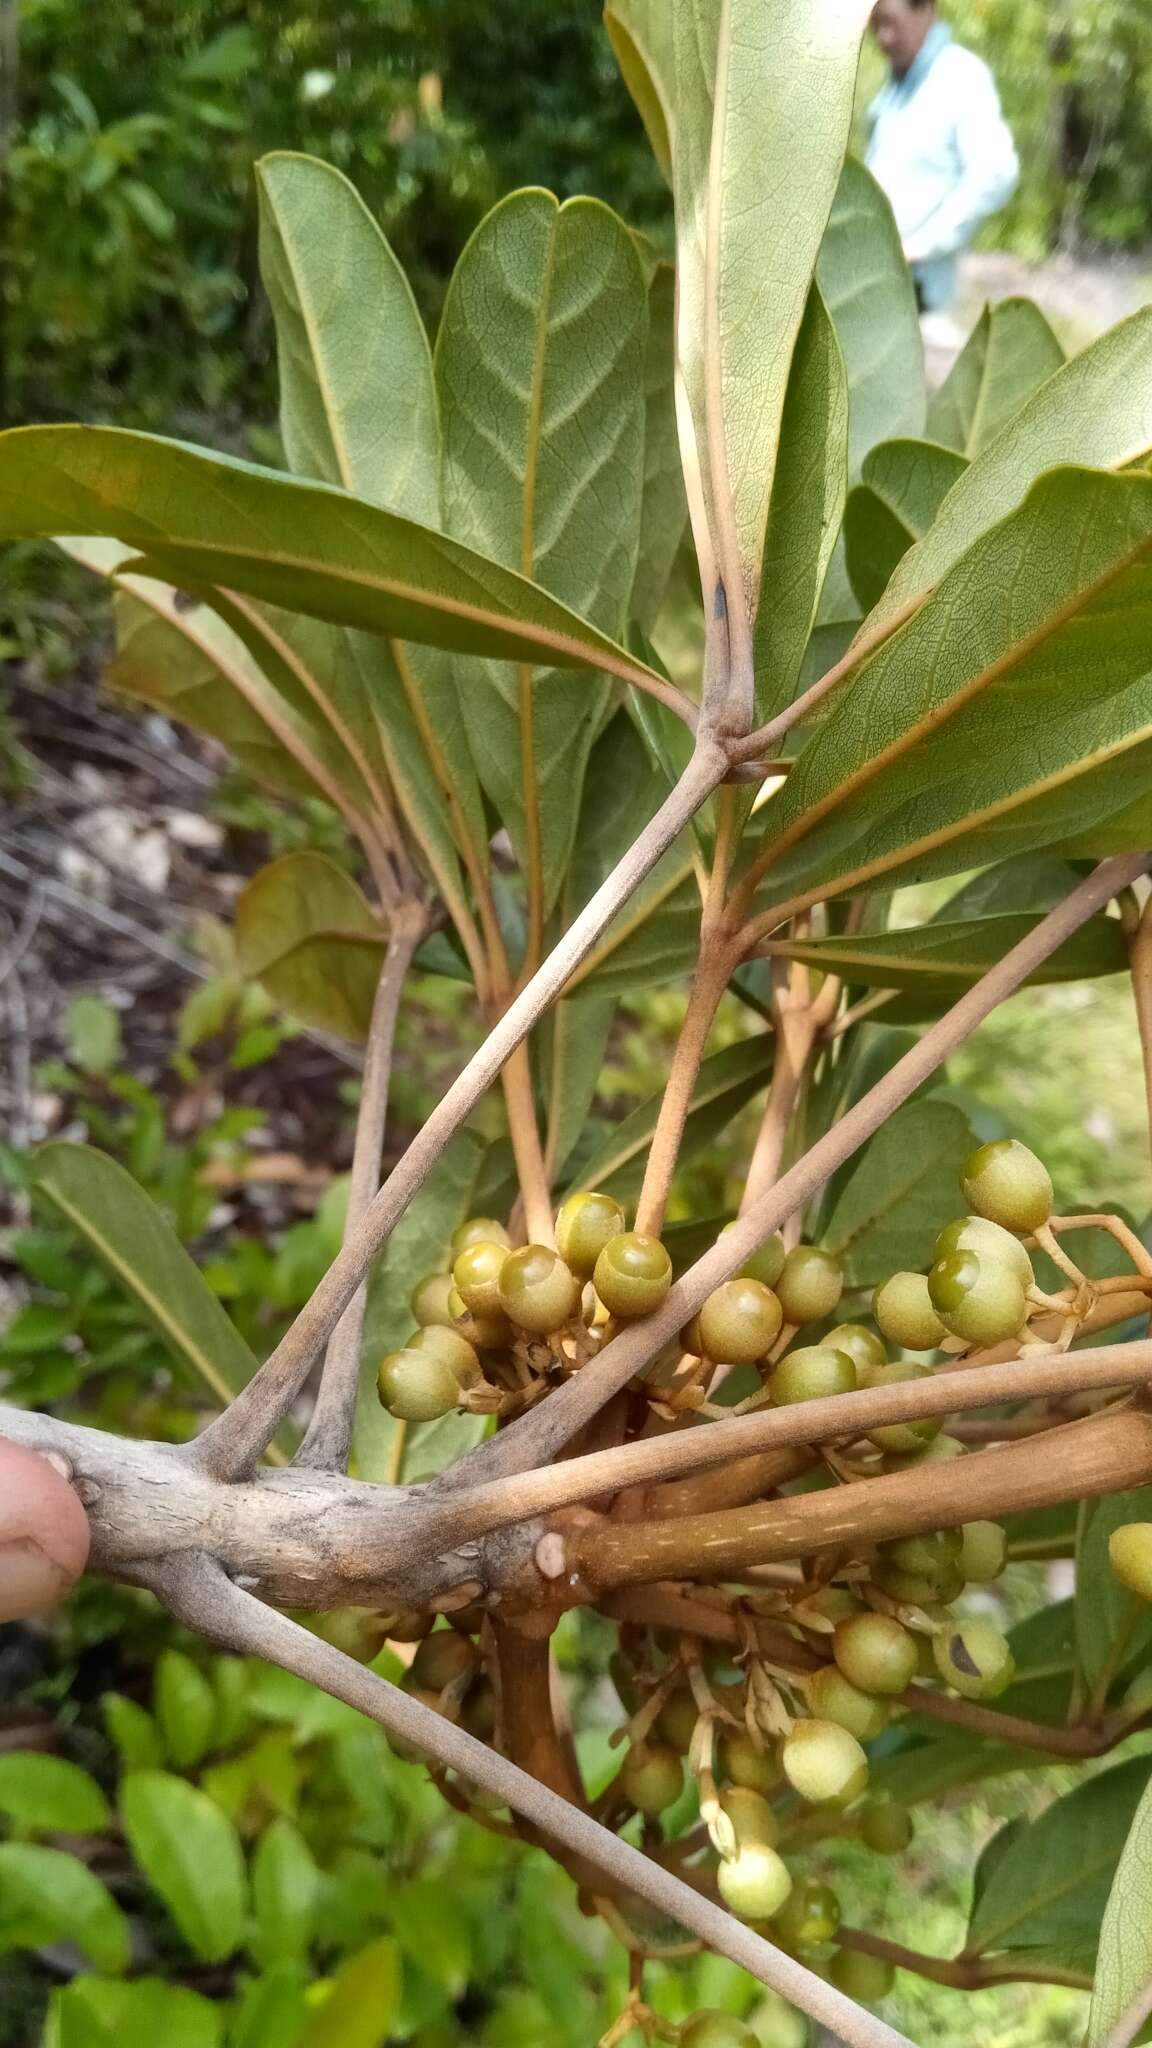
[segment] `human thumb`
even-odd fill
[[[62,1598],[86,1565],[91,1540],[87,1518],[76,1492],[52,1462],[36,1452],[0,1437],[0,1622],[28,1617],[51,1607]]]

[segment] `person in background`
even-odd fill
[[[923,314],[946,314],[956,296],[959,256],[982,222],[1006,204],[1019,177],[1019,161],[991,73],[980,57],[954,43],[951,30],[938,19],[935,0],[878,0],[870,17],[873,36],[890,63],[890,79],[867,110],[870,133],[866,162],[891,202]]]

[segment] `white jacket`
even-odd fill
[[[903,78],[891,78],[867,110],[871,133],[866,162],[891,201],[906,255],[916,277],[925,309],[947,307],[955,293],[958,255],[983,221],[1004,205],[1018,183],[1019,161],[990,70],[975,54],[956,45],[944,23],[932,26],[913,65]]]

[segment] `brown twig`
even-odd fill
[[[964,1956],[951,1959],[932,1957],[866,1931],[840,1926],[836,1940],[842,1946],[893,1964],[942,1985],[959,1990],[972,1991],[1012,1982],[1058,1984],[1077,1989],[1090,1989],[1091,1977],[1056,1965],[1030,1964],[1010,1956],[988,1959]]]

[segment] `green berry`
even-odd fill
[[[580,1192],[568,1196],[559,1209],[556,1219],[556,1245],[561,1257],[572,1271],[584,1279],[591,1277],[600,1253],[611,1239],[625,1230],[626,1221],[624,1209],[611,1196],[594,1192]]]
[[[730,1364],[752,1363],[765,1355],[784,1322],[781,1304],[769,1287],[752,1278],[736,1278],[720,1284],[704,1302],[696,1319],[703,1349],[701,1355]]]
[[[497,1731],[497,1705],[494,1687],[486,1678],[481,1677],[468,1690],[461,1708],[461,1723],[467,1731],[479,1740],[492,1744]]]
[[[828,1665],[815,1672],[807,1682],[807,1700],[811,1715],[815,1718],[832,1722],[844,1728],[860,1742],[870,1740],[882,1733],[890,1717],[890,1709],[885,1699],[865,1693],[847,1679],[836,1665]]]
[[[776,1917],[775,1927],[786,1947],[802,1949],[818,1948],[832,1940],[840,1924],[841,1914],[839,1900],[831,1887],[812,1877],[806,1877],[794,1884],[790,1896]]]
[[[926,1440],[922,1437],[915,1447],[897,1452],[890,1448],[882,1463],[886,1471],[899,1471],[930,1464],[948,1462],[967,1455],[966,1446],[957,1439],[934,1431]],[[921,1424],[906,1427],[924,1429],[925,1425]],[[872,1432],[873,1439],[877,1440],[880,1432]]]
[[[845,1352],[852,1359],[857,1371],[857,1383],[862,1387],[871,1384],[870,1374],[889,1363],[887,1349],[878,1334],[863,1324],[843,1323],[826,1333],[822,1341],[825,1346]]]
[[[461,1387],[472,1384],[481,1377],[480,1363],[475,1348],[456,1328],[434,1323],[420,1328],[410,1336],[404,1349],[427,1352],[442,1359],[452,1368]]]
[[[508,1253],[507,1247],[493,1240],[483,1240],[468,1245],[457,1255],[453,1268],[453,1278],[456,1289],[467,1310],[480,1317],[499,1315],[503,1309],[500,1293],[500,1278]]]
[[[863,1791],[868,1777],[868,1758],[857,1739],[835,1722],[815,1719],[797,1720],[782,1746],[781,1759],[785,1774],[796,1792],[809,1804],[847,1805]]]
[[[860,1836],[865,1845],[875,1853],[885,1855],[900,1855],[909,1846],[913,1832],[912,1815],[907,1807],[891,1800],[876,1799],[865,1802],[860,1811],[859,1820]]]
[[[802,1347],[787,1354],[775,1367],[769,1382],[773,1402],[777,1405],[787,1405],[854,1391],[857,1384],[856,1366],[847,1353],[821,1345]]]
[[[418,1325],[424,1327],[437,1325],[451,1327],[452,1315],[447,1300],[455,1285],[450,1273],[435,1273],[427,1276],[417,1284],[411,1295],[410,1304],[413,1316]]]
[[[963,1194],[971,1209],[981,1216],[1019,1235],[1031,1234],[1046,1224],[1052,1211],[1053,1187],[1047,1169],[1036,1155],[1015,1139],[1002,1139],[979,1147],[966,1161],[962,1177]]]
[[[880,1545],[879,1555],[901,1570],[931,1578],[945,1573],[958,1562],[962,1547],[962,1533],[955,1528],[914,1535]]]
[[[929,1290],[934,1305],[950,1333],[972,1344],[996,1344],[1018,1335],[1028,1313],[1025,1292],[1016,1274],[1003,1262],[968,1250],[950,1254],[937,1261],[929,1274]]]
[[[753,2030],[734,2016],[718,2011],[701,2010],[683,2023],[678,2036],[679,2048],[759,2048],[759,2037]]]
[[[936,1239],[934,1251],[934,1262],[963,1251],[971,1251],[1009,1266],[1025,1290],[1032,1286],[1034,1278],[1031,1260],[1016,1236],[983,1216],[969,1216],[957,1219],[945,1226]]]
[[[678,1688],[670,1694],[662,1707],[656,1723],[656,1732],[681,1757],[688,1754],[700,1711],[690,1690],[687,1686]]]
[[[873,1313],[880,1330],[887,1339],[907,1350],[924,1351],[936,1349],[946,1336],[945,1328],[933,1305],[925,1275],[899,1270],[876,1290],[873,1299]]]
[[[449,1628],[435,1630],[420,1642],[409,1668],[409,1675],[419,1685],[439,1693],[459,1678],[476,1673],[479,1660],[475,1646],[465,1637]]]
[[[848,1681],[863,1692],[893,1696],[903,1691],[911,1682],[917,1667],[916,1645],[912,1634],[891,1616],[866,1612],[842,1622],[833,1635],[833,1652],[837,1665]]]
[[[415,1743],[391,1733],[387,1736],[389,1744],[395,1755],[408,1762],[422,1764],[427,1760],[427,1750]],[[408,1683],[408,1673],[402,1688],[409,1697],[438,1714],[443,1714],[440,1698],[436,1692]]]
[[[779,1781],[779,1770],[773,1753],[757,1747],[747,1734],[736,1733],[725,1735],[723,1747],[723,1757],[726,1774],[734,1786],[762,1793],[770,1792]]]
[[[381,1623],[387,1640],[406,1643],[417,1642],[432,1630],[435,1616],[410,1609],[395,1609],[381,1613]]]
[[[640,1812],[653,1817],[677,1801],[684,1790],[684,1773],[682,1759],[671,1748],[650,1743],[631,1749],[619,1774],[618,1783],[630,1805]]]
[[[889,1961],[852,1950],[838,1949],[832,1959],[829,1968],[829,1974],[835,1986],[858,2003],[868,2004],[877,2002],[891,1990],[895,1974],[893,1965]]]
[[[625,1232],[613,1236],[598,1255],[594,1270],[594,1284],[597,1295],[611,1314],[627,1318],[647,1316],[660,1307],[671,1285],[672,1267],[667,1250],[658,1238],[637,1232]]]
[[[739,1847],[755,1844],[773,1847],[778,1843],[780,1829],[775,1810],[764,1795],[750,1788],[732,1785],[719,1794],[721,1808],[731,1822]]]
[[[512,1327],[502,1312],[475,1314],[469,1309],[454,1286],[448,1300],[453,1319],[452,1326],[476,1349],[493,1350],[502,1348],[512,1341],[513,1334]]]
[[[933,1575],[919,1574],[905,1571],[878,1556],[873,1562],[871,1576],[873,1584],[890,1598],[905,1606],[925,1608],[941,1602],[947,1603],[957,1599],[964,1589],[964,1578],[958,1564],[947,1565]]]
[[[943,1417],[928,1416],[891,1424],[879,1425],[868,1432],[871,1441],[885,1452],[914,1452],[920,1450],[938,1434],[943,1426]],[[897,1360],[874,1370],[869,1382],[873,1388],[891,1384],[899,1384],[931,1377],[930,1368],[910,1360]]]
[[[1113,1574],[1124,1587],[1143,1601],[1152,1601],[1152,1522],[1132,1522],[1114,1529],[1109,1539],[1109,1560]]]
[[[792,1881],[786,1866],[774,1848],[763,1844],[752,1844],[740,1849],[734,1858],[721,1862],[717,1875],[718,1886],[723,1899],[733,1913],[743,1919],[753,1921],[773,1918],[784,1904],[792,1888]]]
[[[840,1261],[829,1252],[815,1246],[800,1245],[787,1254],[775,1288],[785,1317],[790,1324],[799,1325],[828,1316],[835,1310],[843,1290],[843,1275]]]
[[[963,1525],[961,1532],[961,1547],[958,1561],[965,1582],[977,1584],[989,1583],[999,1577],[1005,1568],[1007,1553],[1007,1534],[1000,1524],[992,1521],[976,1521]]]
[[[940,1676],[963,1697],[979,1700],[995,1697],[1010,1685],[1015,1674],[1015,1659],[1006,1638],[988,1621],[973,1619],[951,1625],[933,1639],[933,1655]]]
[[[494,1243],[500,1245],[506,1250],[511,1247],[511,1239],[505,1227],[493,1218],[477,1217],[469,1219],[457,1228],[451,1239],[451,1253],[454,1261],[464,1250],[481,1243]]]
[[[846,1587],[827,1585],[805,1595],[800,1605],[803,1617],[819,1615],[833,1625],[861,1611],[860,1603]]]
[[[781,1237],[774,1233],[748,1257],[740,1269],[740,1277],[755,1279],[768,1288],[774,1288],[785,1263],[785,1248]],[[724,1226],[721,1236],[736,1226],[730,1222]]]
[[[562,1328],[573,1316],[579,1304],[581,1290],[579,1282],[559,1254],[547,1247],[531,1244],[506,1255],[499,1275],[499,1301],[505,1313],[518,1327],[537,1335],[548,1335]]]
[[[459,1405],[460,1384],[455,1371],[447,1362],[425,1351],[403,1350],[387,1356],[381,1363],[378,1373],[378,1391],[381,1402],[398,1419],[417,1422],[434,1420],[452,1411]]]

